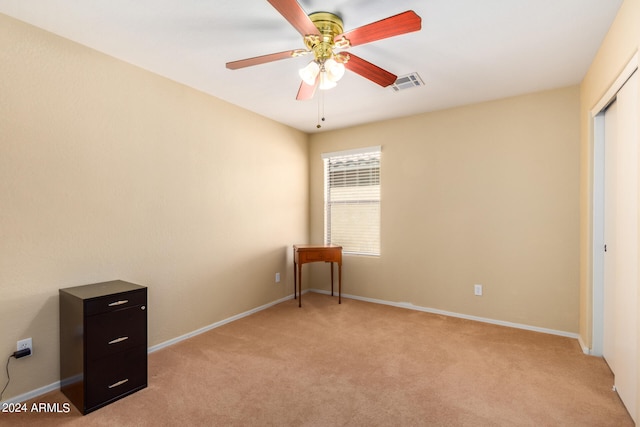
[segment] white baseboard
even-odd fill
[[[591,350],[584,342],[581,336],[578,336],[578,338],[579,344],[582,350],[585,355],[593,355],[592,351]]]
[[[204,327],[164,342],[148,348],[148,353],[152,353],[163,348],[170,346],[179,342],[234,321],[253,314],[293,298],[293,294],[278,300],[228,318]],[[20,403],[32,399],[60,388],[61,382],[58,381],[51,384],[5,400],[1,403]],[[309,292],[304,290],[303,294]]]
[[[5,403],[21,403],[45,394],[60,388],[60,381],[56,382],[48,385],[28,392],[11,398],[7,400],[2,401],[3,405]]]
[[[203,333],[240,319],[251,315],[293,298],[293,294],[275,301],[250,310],[212,324],[164,342],[153,346],[148,349],[148,353],[152,353],[163,348],[170,346],[179,342]]]
[[[545,328],[537,327],[529,325],[497,320],[447,311],[425,307],[417,306],[411,303],[405,302],[394,302],[345,294],[342,294],[343,297],[362,301],[392,306],[430,313],[459,318],[503,326],[555,335],[576,339],[580,341],[580,345],[584,353],[585,347],[580,338],[579,334]],[[309,291],[329,295],[330,291],[315,289]]]
[[[556,335],[577,339],[582,349],[585,354],[590,354],[589,348],[585,346],[581,338],[578,334],[567,332],[502,321],[423,307],[414,305],[406,302],[394,302],[351,295],[343,293],[343,297],[357,300],[425,312],[487,323],[503,326]],[[293,293],[291,295],[220,321],[148,348],[148,353],[152,353],[159,350],[208,331],[256,313],[293,298]],[[17,403],[32,399],[60,388],[60,381],[51,384],[5,400],[3,403]],[[314,292],[322,294],[330,294],[330,291],[315,289],[303,290],[303,294],[310,292]]]

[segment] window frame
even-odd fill
[[[362,148],[322,153],[323,167],[324,204],[323,208],[324,224],[323,237],[325,244],[338,244],[343,246],[343,253],[350,255],[377,257],[381,256],[381,178],[382,146],[371,146]],[[341,243],[332,238],[333,227],[332,208],[339,205],[346,206],[350,205],[354,208],[350,214],[358,215],[356,206],[360,207],[373,204],[377,205],[370,213],[365,211],[364,215],[376,215],[369,227],[365,227],[366,235],[371,237],[368,245],[365,238],[360,240],[357,233],[351,235],[347,234],[348,241]],[[377,168],[366,165],[361,166],[357,164],[350,168],[352,173],[347,169],[342,171],[345,181],[341,181],[341,185],[332,185],[332,179],[339,170],[331,169],[332,164],[339,162],[343,163],[350,160],[371,163],[377,163]],[[337,196],[338,200],[332,198],[331,188],[352,188],[353,191]],[[356,170],[377,169],[367,174],[360,175]],[[349,186],[344,182],[356,184]],[[362,192],[356,189],[362,186]],[[343,198],[351,195],[351,199]],[[351,245],[356,243],[356,247]]]

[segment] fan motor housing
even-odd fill
[[[342,19],[338,16],[329,12],[313,12],[309,17],[322,36],[312,35],[308,35],[304,37],[304,42],[308,49],[314,52],[316,59],[321,60],[329,58],[332,56],[335,43],[334,40],[336,36],[344,32]]]
[[[331,41],[336,36],[343,33],[343,22],[341,18],[337,15],[329,12],[314,12],[308,16],[324,37],[330,37]]]

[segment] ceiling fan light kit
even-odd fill
[[[327,12],[316,12],[309,15],[309,18],[320,33],[319,35],[315,34],[305,35],[304,40],[308,52],[314,53],[314,59],[305,67],[300,70],[299,74],[305,84],[312,86],[318,85],[318,89],[325,90],[330,89],[336,86],[338,81],[343,77],[345,70],[344,64],[350,58],[346,55],[334,53],[334,49],[339,48],[343,49],[348,47],[348,41],[344,38],[338,45],[335,40],[337,36],[343,33],[343,23],[340,17],[334,14]]]
[[[319,89],[324,90],[332,88],[336,86],[338,81],[342,78],[345,72],[345,68],[344,64],[337,61],[332,57],[322,61],[316,60],[312,61],[303,68],[299,70],[299,74],[304,83],[311,86],[315,85],[318,76],[320,76]]]
[[[341,51],[352,47],[420,30],[421,26],[421,18],[414,12],[410,10],[344,33],[343,21],[338,15],[328,12],[315,12],[308,15],[295,0],[266,0],[302,35],[306,49],[297,49],[226,63],[227,68],[234,70],[284,59],[310,54],[314,54],[314,60],[298,71],[302,82],[296,100],[305,100],[313,98],[316,88],[323,90],[335,87],[347,69],[383,87],[391,86],[396,81],[397,76],[355,55]]]

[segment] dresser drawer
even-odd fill
[[[86,318],[86,356],[89,360],[103,357],[138,346],[147,347],[147,321],[146,306],[141,305],[91,316]]]
[[[88,362],[87,373],[85,378],[86,396],[85,405],[88,411],[95,409],[125,395],[141,389],[147,387],[147,352],[146,347],[138,347],[100,359]]]
[[[146,305],[146,289],[139,290],[107,296],[86,301],[85,311],[85,315],[89,316],[100,313],[104,313],[140,305]]]

